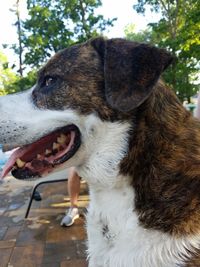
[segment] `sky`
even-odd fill
[[[152,13],[148,11],[145,16],[139,15],[134,11],[132,7],[138,1],[134,0],[102,0],[102,6],[97,11],[97,13],[102,14],[106,20],[106,18],[117,18],[117,20],[114,24],[114,27],[110,27],[110,31],[105,33],[109,38],[116,37],[124,37],[124,28],[129,24],[135,24],[137,31],[144,29],[149,22],[153,22],[158,20],[158,15]],[[13,6],[16,0],[0,0],[0,26],[1,24],[0,33],[0,49],[9,57],[9,61],[13,61],[13,56],[12,52],[7,49],[5,50],[1,49],[1,44],[9,44],[16,43],[17,41],[16,28],[13,24],[16,18],[14,14],[10,10]],[[26,0],[20,0],[21,6],[20,11],[22,20],[27,17]]]

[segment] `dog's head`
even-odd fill
[[[111,155],[120,154],[115,162],[119,162],[126,152],[127,148],[128,131],[132,127],[130,121],[135,111],[151,94],[161,74],[172,61],[171,55],[164,50],[144,44],[118,39],[105,40],[101,37],[80,45],[77,45],[59,52],[49,60],[47,64],[39,71],[36,85],[24,93],[7,96],[0,98],[0,110],[1,114],[0,125],[0,143],[8,144],[12,147],[20,146],[21,148],[16,151],[8,162],[2,175],[6,175],[13,167],[13,174],[18,178],[23,178],[43,175],[61,166],[78,166],[86,163],[93,153],[97,146],[101,148],[106,141],[110,142],[110,156],[106,158],[106,148],[102,150],[107,161],[112,160]]]

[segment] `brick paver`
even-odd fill
[[[69,199],[67,195],[67,182],[63,182],[54,184],[43,185],[38,189],[42,196],[42,201],[39,202],[33,201],[28,220],[25,220],[24,217],[32,187],[32,183],[21,183],[9,177],[0,182],[0,207],[1,211],[0,216],[0,267],[87,267],[85,248],[85,243],[86,235],[84,225],[85,221],[83,215],[77,220],[73,226],[65,228],[60,226],[61,219],[65,212],[67,206],[69,206]],[[87,185],[83,182],[81,186],[80,205],[82,209],[87,206],[88,202]]]

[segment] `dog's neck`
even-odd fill
[[[84,163],[79,166],[77,166],[77,170],[80,176],[85,178],[90,186],[90,187],[94,185],[95,188],[104,189],[119,187],[121,180],[119,176],[119,167],[120,163],[127,153],[128,149],[129,129],[130,131],[131,126],[129,122],[106,122],[99,119],[95,117],[96,120],[98,120],[97,125],[99,126],[93,126],[95,134],[90,137],[85,137],[90,139],[89,145],[84,149],[84,154],[85,158]]]
[[[199,134],[200,130],[200,126],[196,120],[184,108],[174,94],[167,88],[158,84],[152,95],[137,112],[135,122],[136,125],[134,134],[130,137],[129,154],[124,159],[121,164],[121,173],[132,177],[132,183],[136,193],[135,205],[139,215],[140,222],[147,228],[160,230],[164,232],[172,233],[177,235],[192,234],[196,233],[200,231],[200,226],[199,222],[200,218],[200,172],[199,168],[200,160],[200,152],[198,149],[200,141]],[[165,90],[164,95],[162,90]]]

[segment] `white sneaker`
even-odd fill
[[[79,213],[78,208],[74,207],[75,208],[70,208],[66,214],[63,218],[61,222],[61,226],[71,226],[78,217],[79,219]]]

